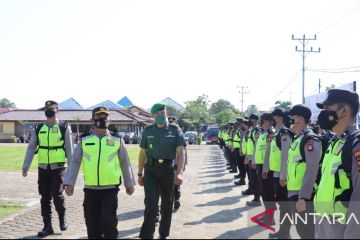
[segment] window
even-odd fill
[[[3,124],[0,124],[0,133],[3,133]]]

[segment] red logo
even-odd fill
[[[276,208],[271,208],[273,209],[266,210],[266,211],[259,214],[251,218],[251,221],[257,224],[262,227],[270,230],[274,232],[275,232],[275,228],[268,225],[271,221],[272,222],[274,215],[275,210],[276,212]],[[260,221],[260,217],[261,218],[267,215],[271,217],[268,220],[267,224],[264,222]]]

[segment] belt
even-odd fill
[[[172,159],[162,159],[154,158],[150,158],[149,164],[152,165],[172,165],[174,164],[174,160]]]

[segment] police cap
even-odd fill
[[[359,107],[359,96],[356,92],[348,90],[340,89],[330,89],[327,93],[327,98],[322,102],[320,102],[316,104],[318,108],[323,109],[325,104],[326,105],[331,105],[335,103],[344,103],[348,104],[354,108],[354,109],[358,109]]]
[[[45,102],[45,109],[53,109],[53,110],[58,108],[58,104],[57,102],[52,100],[49,100]]]
[[[95,115],[103,113],[109,115],[109,110],[105,107],[97,107],[93,109],[92,112],[92,117],[96,116]]]

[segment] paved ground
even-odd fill
[[[189,146],[188,152],[189,164],[185,173],[185,181],[182,187],[182,205],[179,211],[173,215],[173,219],[170,238],[266,238],[270,231],[249,222],[249,218],[263,211],[263,207],[253,208],[247,208],[244,203],[252,198],[240,196],[245,187],[238,187],[233,184],[233,174],[227,173],[223,156],[218,146],[200,145],[202,146]],[[19,201],[29,205],[27,209],[0,222],[0,238],[35,238],[38,230],[42,228],[39,205],[39,197],[37,193],[37,173],[30,173],[27,178],[21,177],[20,173],[0,173],[0,178],[2,182],[0,186],[0,199],[5,199]],[[119,195],[118,223],[119,238],[137,238],[139,233],[143,218],[143,200],[144,196],[143,189],[137,185],[134,195],[128,197],[122,187]],[[83,199],[82,180],[79,176],[75,196],[66,198],[68,210],[69,230],[65,232],[59,232],[57,217],[54,217],[54,229],[57,233],[50,238],[86,238],[86,230],[83,217],[82,203]],[[134,167],[135,175],[138,169]]]

